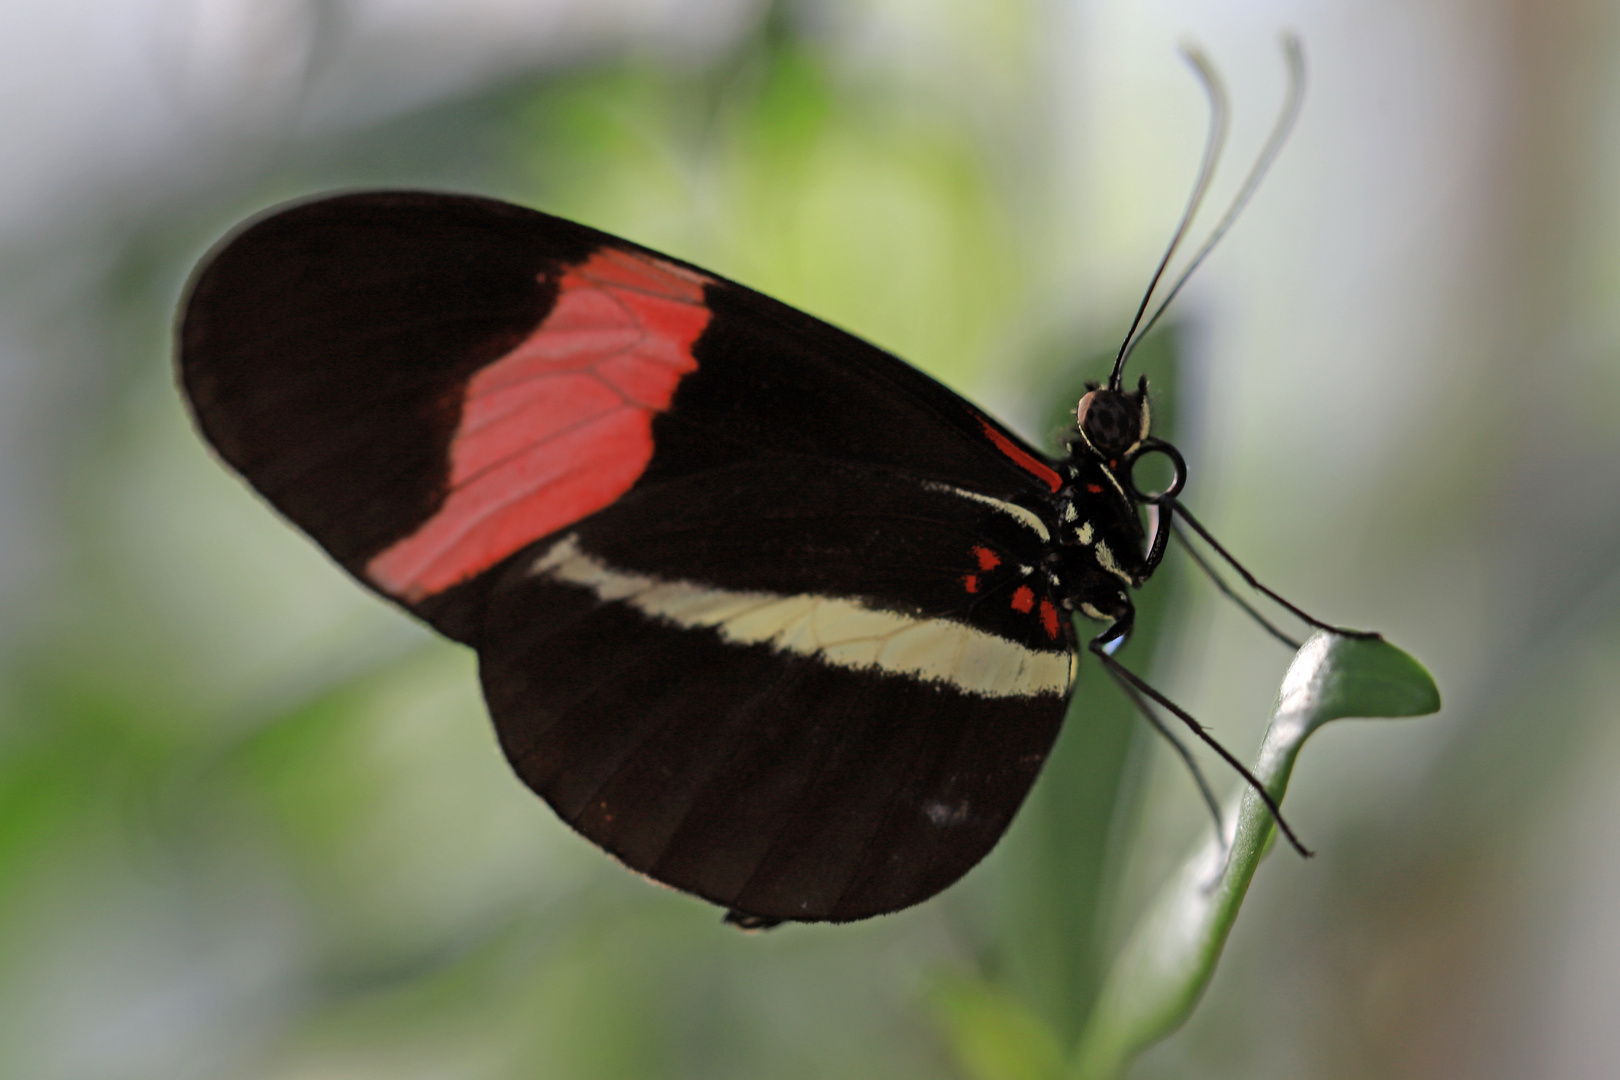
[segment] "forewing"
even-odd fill
[[[494,201],[429,193],[363,193],[297,205],[251,224],[215,251],[193,281],[180,328],[180,377],[201,429],[226,461],[361,580],[465,640],[475,623],[481,588],[463,588],[530,543],[587,518],[633,489],[781,454],[881,466],[1010,498],[1056,486],[1057,476],[1034,452],[925,375],[862,341],[735,284],[574,223]]]

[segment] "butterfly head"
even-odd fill
[[[1150,408],[1145,375],[1134,392],[1126,392],[1090,384],[1087,393],[1080,399],[1076,411],[1077,426],[1083,441],[1104,460],[1115,461],[1127,458],[1150,434]]]
[[[1186,464],[1174,446],[1150,435],[1151,417],[1147,380],[1143,376],[1133,392],[1090,383],[1076,410],[1077,432],[1067,440],[1070,448],[1069,469],[1076,482],[1069,493],[1071,517],[1093,523],[1076,529],[1072,541],[1090,549],[1093,531],[1099,539],[1097,550],[1106,542],[1109,558],[1098,561],[1112,575],[1135,587],[1150,577],[1163,555],[1168,538],[1169,514],[1157,514],[1151,536],[1145,535],[1136,513],[1142,507],[1173,503],[1186,482]],[[1161,490],[1143,490],[1134,479],[1137,462],[1156,453],[1168,459],[1171,481]],[[1098,599],[1114,600],[1111,581],[1107,590],[1082,588],[1084,604],[1076,603],[1077,608],[1096,617],[1111,617],[1112,608]],[[1080,502],[1117,496],[1118,504],[1109,515],[1080,506]]]

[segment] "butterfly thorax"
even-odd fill
[[[1149,437],[1150,412],[1145,379],[1136,391],[1128,393],[1092,386],[1077,408],[1077,426],[1067,439],[1069,452],[1061,470],[1066,481],[1053,498],[1058,522],[1053,557],[1068,607],[1094,618],[1115,621],[1129,618],[1132,610],[1127,590],[1140,585],[1152,574],[1154,553],[1140,519],[1141,500],[1130,479],[1130,468]]]

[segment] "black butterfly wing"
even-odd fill
[[[575,224],[484,199],[416,193],[368,193],[303,204],[254,223],[217,251],[195,279],[181,328],[180,376],[203,432],[231,465],[362,581],[479,649],[491,711],[517,771],[581,831],[649,875],[762,918],[849,919],[914,904],[955,879],[993,846],[1028,787],[1060,721],[1074,647],[1038,567],[1050,535],[1031,506],[1058,486],[1057,474],[1023,443],[914,368],[846,334],[739,286]],[[805,630],[818,619],[853,629],[854,637]]]
[[[904,907],[935,894],[980,860],[1005,830],[1057,734],[1073,673],[1070,629],[1018,560],[1039,548],[1030,528],[1011,515],[889,472],[806,461],[798,474],[777,461],[636,491],[580,526],[523,554],[492,593],[479,650],[487,700],[514,768],[577,829],[639,871],[742,912],[773,919],[854,919]],[[785,480],[800,497],[785,503],[779,493]]]

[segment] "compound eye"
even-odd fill
[[[1138,405],[1125,394],[1106,389],[1089,391],[1079,402],[1076,413],[1078,426],[1092,446],[1105,457],[1118,457],[1127,452],[1140,438],[1141,417]]]

